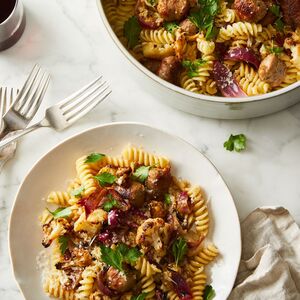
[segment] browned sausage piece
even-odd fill
[[[253,22],[255,23],[261,20],[267,13],[267,7],[264,0],[235,0],[234,3],[234,8],[236,9],[237,13],[241,20],[249,22]]]
[[[166,193],[167,193],[171,182],[171,178],[170,169],[168,168],[151,168],[149,171],[148,177],[145,183],[145,184],[147,188],[154,197],[158,197],[162,196]]]
[[[179,25],[182,30],[187,34],[189,35],[193,35],[197,33],[198,31],[198,29],[196,25],[188,19],[186,19],[182,21]]]
[[[131,204],[136,207],[142,207],[144,203],[145,197],[145,186],[138,182],[132,182],[132,183],[129,190],[129,199]]]
[[[157,9],[162,18],[163,18],[167,21],[179,21],[183,19],[187,14],[189,9],[189,1],[187,0],[158,0],[158,4]]]
[[[274,24],[275,20],[276,22],[277,17],[272,13],[270,9],[274,4],[278,3],[273,0],[266,0],[265,3],[266,6],[268,10],[266,15],[264,17],[260,22],[263,26],[266,26],[270,24]]]
[[[300,26],[300,0],[280,0],[280,2],[281,8],[283,12],[283,16],[284,22],[294,27],[296,27]]]
[[[154,73],[158,73],[157,72],[160,66],[161,62],[162,61],[151,59],[146,59],[143,61],[143,65],[152,72]]]
[[[149,9],[149,7],[145,4],[145,0],[138,0],[135,9],[135,14],[139,21],[142,27],[151,29],[155,29],[161,26],[164,20],[163,19],[156,11]]]
[[[175,56],[170,56],[163,59],[162,60],[159,68],[157,72],[157,75],[163,79],[169,82],[174,83],[176,82],[177,76],[181,66],[180,63]]]
[[[285,63],[278,58],[275,54],[269,54],[261,63],[258,71],[260,79],[268,83],[273,87],[279,86],[285,77],[286,73],[286,67]]]
[[[166,215],[166,211],[162,202],[158,201],[151,201],[149,205],[151,217],[154,218],[164,218]]]
[[[110,267],[107,272],[106,275],[106,279],[107,285],[110,289],[118,292],[121,293],[131,290],[134,286],[136,282],[136,278],[135,274],[129,272],[123,273],[112,267]]]

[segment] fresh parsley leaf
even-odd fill
[[[284,47],[276,47],[274,46],[269,49],[271,53],[278,55],[282,53],[284,49],[282,48]]]
[[[178,25],[176,22],[164,22],[164,27],[168,32],[173,33],[174,31],[175,30],[180,27]]]
[[[206,300],[212,300],[215,296],[216,295],[215,291],[211,285],[206,285],[203,293],[203,299]]]
[[[282,20],[280,19],[282,18],[278,18],[275,22],[276,23],[274,23],[277,30],[279,31],[283,31],[284,28],[284,24]]]
[[[72,209],[69,207],[65,208],[61,207],[59,208],[56,209],[56,210],[52,212],[48,209],[48,210],[52,215],[55,218],[53,219],[63,218],[67,218],[72,213]]]
[[[134,247],[135,248],[130,248],[126,254],[125,259],[129,264],[134,264],[141,255],[141,253],[138,249]]]
[[[158,0],[145,0],[145,3],[149,6],[153,7],[157,5],[158,4]]]
[[[201,8],[197,11],[194,11],[190,13],[189,19],[201,30],[206,30],[206,39],[210,40],[214,38],[217,34],[217,30],[214,26],[214,20],[219,10],[219,1],[217,0],[198,0],[198,2]]]
[[[109,200],[104,203],[102,208],[106,211],[108,212],[112,209],[119,206],[119,202],[114,198],[113,197],[110,193],[108,196]]]
[[[194,77],[198,75],[198,68],[204,65],[205,65],[206,61],[202,59],[197,59],[193,61],[186,60],[182,61],[182,66],[187,69],[188,72],[187,73],[190,78]]]
[[[101,253],[101,257],[102,261],[111,266],[119,270],[119,271],[123,271],[123,265],[122,267],[123,259],[122,255],[119,250],[114,250],[109,247],[103,246],[105,245],[100,245]]]
[[[70,237],[66,235],[62,236],[61,235],[58,239],[58,240],[60,247],[61,254],[64,255],[66,251],[68,248],[68,243],[70,239]]]
[[[85,189],[84,186],[82,186],[78,188],[72,191],[71,190],[71,195],[77,198],[78,197],[80,197],[82,193]]]
[[[177,265],[178,265],[185,255],[187,251],[187,245],[186,241],[182,238],[179,238],[173,243],[172,248],[172,252],[175,259],[176,266]]]
[[[281,6],[277,5],[273,4],[269,9],[272,13],[274,15],[279,18],[281,16],[280,7]]]
[[[246,146],[246,136],[243,134],[233,135],[231,134],[228,140],[224,143],[224,148],[225,146],[226,150],[231,151],[235,150],[237,152],[241,152],[239,151],[245,150]]]
[[[142,166],[138,168],[137,168],[135,172],[133,174],[134,178],[138,181],[142,183],[146,180],[149,174],[149,169],[150,171],[151,166]]]
[[[105,154],[97,153],[90,153],[92,154],[88,155],[85,161],[85,163],[93,163],[103,159],[105,156]]]
[[[205,36],[207,40],[214,40],[217,36],[219,32],[219,29],[215,26],[211,25],[213,26],[209,26],[207,29],[206,36]]]
[[[165,194],[164,196],[164,200],[167,205],[171,205],[172,203],[171,197],[170,194]]]
[[[133,296],[132,295],[131,300],[145,300],[147,295],[147,293],[142,293],[137,296]]]
[[[102,173],[93,177],[97,180],[98,180],[98,181],[101,186],[105,186],[111,184],[113,184],[115,182],[116,178],[117,177],[107,172],[104,172]]]
[[[139,257],[141,256],[141,252],[136,248],[135,247],[129,248],[127,245],[123,244],[119,244],[116,249],[120,252],[123,257],[123,260],[130,264],[134,264]]]
[[[139,40],[140,33],[142,29],[140,25],[136,16],[132,16],[125,22],[124,27],[124,35],[127,39],[128,43],[128,47],[131,49],[132,48],[138,44]]]
[[[109,265],[112,266],[120,271],[123,271],[123,262],[129,263],[130,264],[134,264],[136,261],[141,255],[140,251],[136,248],[129,248],[127,245],[123,244],[119,244],[114,251],[113,249],[112,249],[103,245],[100,245],[101,253],[101,257],[104,262]]]

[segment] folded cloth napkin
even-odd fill
[[[241,224],[242,236],[242,256],[235,285],[228,299],[229,300],[264,300],[268,299],[277,300],[296,300],[300,299],[300,229],[286,209],[280,207],[276,208],[259,208],[252,212]]]

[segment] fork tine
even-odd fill
[[[33,90],[30,96],[27,97],[31,100],[26,102],[27,104],[25,108],[19,112],[27,118],[30,118],[35,114],[39,107],[47,88],[49,83],[50,78],[49,74],[45,72],[36,84],[37,85],[33,87]]]
[[[67,122],[71,124],[81,118],[94,108],[96,106],[104,100],[111,92],[111,90],[108,84],[105,87],[98,92],[87,102],[86,102],[84,106],[79,109],[81,110],[76,109],[73,114],[68,116],[66,120]]]
[[[97,86],[96,84],[88,89],[86,91],[81,97],[78,97],[78,99],[75,99],[66,106],[65,106],[62,108],[61,108],[64,113],[64,115],[69,113],[70,112],[71,112],[79,106],[85,101],[96,91],[107,82],[102,82],[101,79],[97,82]]]
[[[58,105],[60,105],[60,108],[62,108],[67,105],[73,102],[74,100],[74,98],[76,98],[80,96],[96,83],[97,81],[102,79],[102,76],[99,76],[93,81],[85,86],[81,89],[71,95],[65,99],[59,102]]]
[[[16,100],[14,104],[14,109],[18,110],[22,104],[32,84],[32,83],[35,79],[40,69],[40,65],[36,64],[31,71],[29,75],[21,89],[17,96]]]
[[[40,88],[40,89],[39,93],[37,97],[35,97],[35,100],[32,107],[33,107],[31,111],[29,111],[26,117],[29,118],[31,118],[36,112],[40,106],[41,103],[43,99],[47,89],[50,82],[51,77],[50,74],[48,74],[44,73],[45,77],[45,79],[43,83],[41,83]]]

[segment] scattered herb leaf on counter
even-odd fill
[[[178,25],[176,22],[166,22],[162,25],[164,25],[164,27],[168,32],[173,33],[174,31],[175,30],[180,27]]]
[[[199,3],[201,8],[197,11],[194,11],[190,14],[189,19],[201,30],[206,30],[206,39],[210,40],[211,39],[215,38],[217,31],[214,25],[214,19],[217,14],[219,10],[219,1],[217,0],[198,0],[198,4]]]
[[[133,296],[132,295],[131,300],[145,300],[147,295],[147,293],[142,293],[137,296]]]
[[[103,159],[105,156],[105,154],[97,153],[90,153],[92,154],[88,155],[85,161],[85,163],[93,163]]]
[[[128,42],[128,47],[131,49],[138,44],[139,40],[140,33],[142,29],[140,25],[136,16],[132,16],[125,22],[124,27],[124,36],[127,38]]]
[[[52,215],[55,218],[53,219],[62,218],[67,218],[72,213],[72,209],[69,207],[65,208],[61,207],[57,208],[56,210],[52,212],[48,209],[48,210]]]
[[[229,138],[224,144],[225,149],[229,151],[233,151],[239,152],[246,149],[246,136],[243,134],[233,135],[231,134]]]
[[[170,194],[165,194],[164,196],[164,200],[167,205],[171,205],[172,203],[171,197]]]
[[[206,285],[203,293],[203,299],[206,300],[212,300],[215,296],[216,295],[215,291],[211,285]]]
[[[182,238],[179,238],[173,243],[172,248],[172,252],[175,259],[176,266],[177,265],[178,265],[181,260],[182,260],[185,255],[187,251],[187,245],[186,241]]]
[[[137,168],[133,174],[133,177],[138,181],[142,183],[146,180],[149,174],[149,169],[150,171],[151,166],[142,166],[138,168]]]
[[[60,247],[61,254],[64,255],[66,251],[68,248],[68,243],[70,239],[70,237],[66,235],[62,236],[61,235],[58,239],[58,240]]]
[[[126,262],[130,264],[134,264],[136,261],[141,255],[140,251],[136,248],[135,247],[131,248],[124,244],[119,244],[114,251],[113,249],[112,249],[103,245],[100,245],[101,253],[101,257],[104,262],[109,265],[119,270],[119,271],[123,271],[123,262]]]
[[[113,184],[115,182],[116,178],[117,177],[107,172],[104,172],[102,173],[93,177],[97,180],[98,180],[98,181],[101,186],[105,186],[109,184]]]
[[[206,62],[205,60],[201,59],[197,59],[193,61],[186,60],[182,61],[182,66],[187,69],[188,73],[187,73],[189,77],[193,77],[198,75],[198,73],[197,72],[199,67],[203,66]]]
[[[82,192],[85,190],[84,186],[82,186],[78,188],[72,191],[71,190],[71,195],[77,198],[77,197],[81,197]]]
[[[110,199],[103,204],[103,209],[107,212],[108,212],[112,209],[119,206],[119,205],[118,201],[114,198],[113,197],[110,193],[107,198]]]

